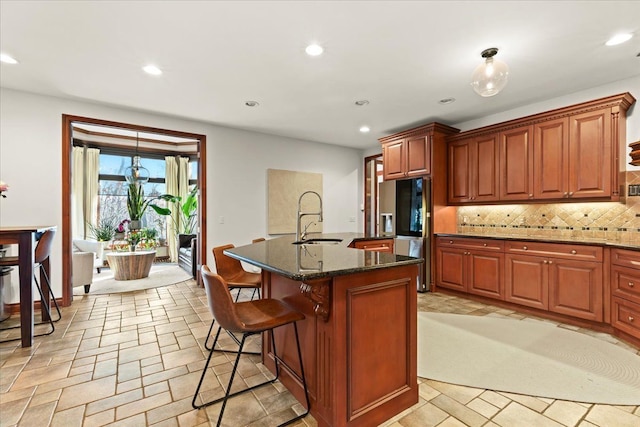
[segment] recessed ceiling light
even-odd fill
[[[9,64],[17,64],[18,62],[18,61],[9,55],[3,53],[1,54],[0,55],[0,62],[1,62]]]
[[[142,68],[147,73],[153,75],[160,75],[162,74],[162,70],[157,67],[157,66],[150,64]]]
[[[445,104],[449,104],[454,102],[457,100],[454,98],[445,98],[438,101],[439,103],[445,105]]]
[[[322,54],[323,53],[323,49],[320,45],[314,44],[310,44],[312,45],[307,46],[305,50],[306,53],[310,56],[318,56]]]
[[[370,130],[371,129],[367,126],[361,126],[359,130],[362,133],[368,133]]]
[[[259,103],[255,101],[247,101],[246,100],[245,105],[249,107],[254,107],[259,106]]]
[[[367,100],[360,100],[355,102],[355,105],[360,106],[364,106],[369,104],[369,101]]]
[[[633,35],[630,33],[622,33],[616,35],[608,40],[605,44],[608,46],[613,46],[621,44],[631,39]]]

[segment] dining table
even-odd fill
[[[0,245],[18,245],[20,318],[21,338],[21,347],[31,347],[33,343],[34,317],[33,281],[34,275],[34,255],[37,239],[47,230],[57,230],[56,226],[48,225],[44,226],[0,226]],[[41,303],[41,313],[43,321],[49,320],[49,314],[46,309],[50,304],[50,294],[45,276],[51,277],[49,257],[41,263],[43,267],[40,271],[40,282],[44,299]]]

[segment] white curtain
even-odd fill
[[[97,220],[99,176],[99,159],[100,149],[81,147],[73,147],[72,154],[72,189],[71,204],[72,226],[72,237],[78,239],[87,239],[89,232],[87,223],[96,224]]]
[[[165,178],[166,188],[166,193],[174,195],[179,195],[178,169],[179,170],[177,158],[169,155],[165,157],[166,169],[166,174]],[[168,220],[167,242],[169,251],[170,262],[177,262],[178,258],[177,237],[177,232],[173,224],[173,220]],[[173,206],[168,207],[173,210],[171,215],[176,221],[178,217]]]

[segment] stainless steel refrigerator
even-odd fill
[[[386,181],[379,183],[378,216],[378,234],[395,237],[394,246],[396,254],[419,257],[424,259],[417,285],[417,290],[424,293],[429,289],[430,277],[430,259],[429,226],[431,214],[431,208],[428,202],[430,198],[430,180],[419,178]]]

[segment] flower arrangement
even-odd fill
[[[2,198],[6,198],[6,196],[4,193],[8,191],[9,185],[2,181],[0,181],[0,195]]]
[[[118,233],[126,233],[125,226],[130,223],[130,220],[128,219],[123,219],[119,224],[115,231]]]
[[[130,246],[135,246],[139,244],[142,239],[142,237],[143,237],[141,232],[137,230],[132,230],[127,234],[126,239]]]

